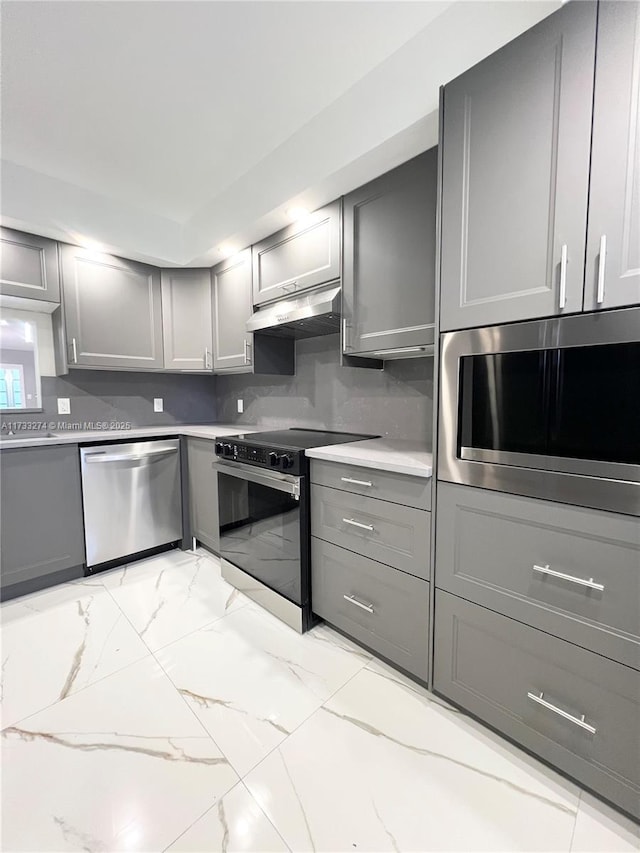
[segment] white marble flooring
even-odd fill
[[[256,851],[480,851],[624,851],[640,849],[640,828],[323,625],[301,637],[223,582],[217,561],[205,552],[173,552],[2,605],[2,737],[1,846],[3,851]]]

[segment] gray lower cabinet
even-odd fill
[[[253,303],[257,305],[304,290],[340,278],[340,223],[341,204],[338,200],[296,222],[256,244],[252,248],[253,270]]]
[[[634,816],[640,818],[640,672],[437,589],[435,605],[435,626],[434,689]]]
[[[222,262],[212,269],[214,342],[213,365],[216,373],[231,372],[251,372],[253,363],[252,335],[246,331],[246,324],[252,313],[252,276],[251,249],[247,249],[237,255]]]
[[[338,462],[312,459],[310,469],[311,483],[369,497],[378,498],[408,507],[426,510],[431,509],[431,479],[394,472],[362,467]]]
[[[118,368],[137,370],[164,369],[163,347],[162,306],[160,269],[70,245],[61,245],[61,264],[69,367]]]
[[[346,196],[343,205],[343,319],[345,324],[343,344],[345,354],[392,355],[404,354],[408,357],[419,355],[434,342],[437,166],[437,148],[432,148]]]
[[[440,482],[438,489],[436,556],[436,586],[640,670],[640,525],[637,518]]]
[[[54,241],[43,237],[5,228],[0,228],[0,294],[4,296],[26,298],[56,305],[60,303],[60,282],[58,252],[58,244]]]
[[[0,450],[0,490],[2,497],[0,505],[0,556],[2,597],[7,598],[62,580],[82,576],[85,559],[79,455],[78,445],[53,445],[55,446],[6,449]]]
[[[640,84],[640,3],[605,0],[599,4],[593,127],[586,276],[584,310],[640,304]]]
[[[426,682],[428,671],[428,615],[429,583],[342,548],[312,537],[312,607],[314,612],[352,637],[419,678]]]
[[[213,368],[213,329],[211,271],[207,269],[169,269],[161,271],[162,314],[164,354],[164,369],[175,371],[204,372],[210,373]]]
[[[348,549],[420,578],[428,579],[430,566],[430,513],[384,500],[349,493],[336,489],[315,485],[311,489],[311,519],[312,535]]]
[[[217,459],[214,452],[215,441],[189,437],[187,441],[187,455],[190,528],[190,535],[215,553],[219,553],[220,544],[219,535],[218,488],[217,473]]]
[[[596,4],[592,2],[571,2],[444,87],[443,99],[442,166],[441,327],[442,331],[488,325],[582,310],[596,29]]]

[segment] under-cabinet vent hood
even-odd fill
[[[338,333],[340,328],[340,301],[341,289],[339,285],[333,284],[291,297],[284,298],[256,310],[247,323],[246,327],[248,332],[256,332],[281,337],[300,339]]]

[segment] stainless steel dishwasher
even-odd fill
[[[179,439],[142,441],[133,443],[86,446],[80,449],[87,570],[91,572],[120,559],[176,542],[182,538],[182,512]]]

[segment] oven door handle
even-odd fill
[[[254,482],[289,494],[296,498],[300,498],[301,488],[301,478],[283,474],[273,473],[267,473],[247,465],[225,461],[218,461],[217,466],[218,471],[250,482]]]

